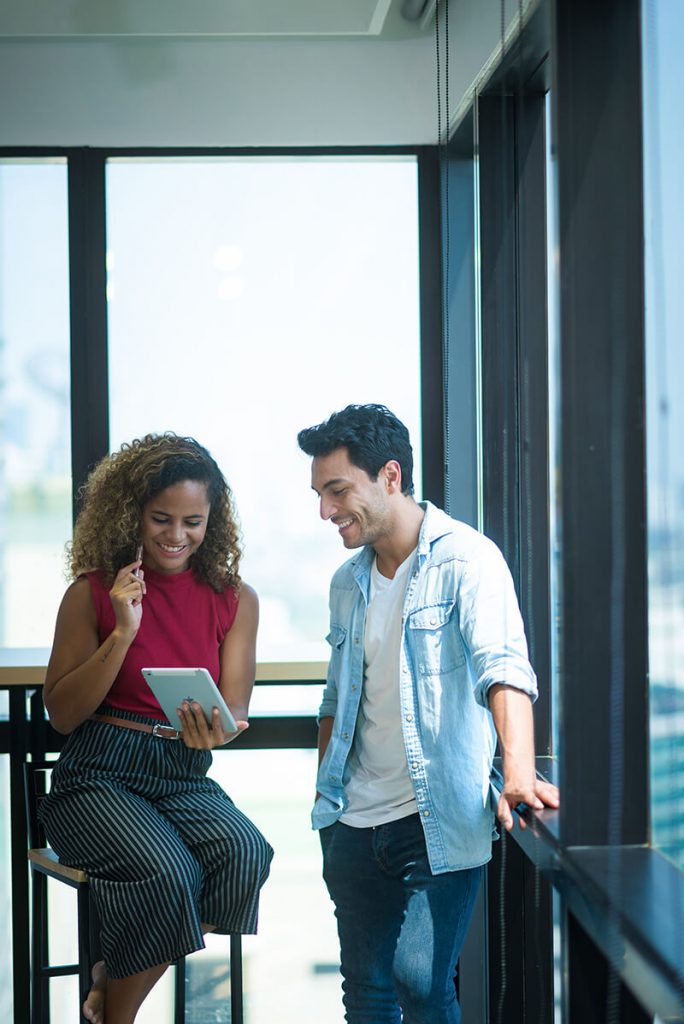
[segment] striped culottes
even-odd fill
[[[181,739],[175,741],[89,719],[70,736],[52,775],[51,792],[41,805],[41,815],[50,844],[62,862],[87,872],[101,922],[101,946],[109,977],[123,978],[204,947],[201,924],[212,925],[218,934],[256,932],[259,891],[268,876],[273,851],[258,829],[237,808],[217,783],[205,777],[211,761],[210,751],[188,749]],[[116,716],[149,723],[145,717],[116,710]]]

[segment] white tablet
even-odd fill
[[[181,707],[184,701],[200,703],[208,723],[211,723],[213,707],[218,707],[223,728],[226,733],[238,732],[237,725],[216,684],[206,668],[142,668],[142,674],[158,701],[168,720],[174,726],[181,726],[176,710]]]

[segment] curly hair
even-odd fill
[[[192,570],[197,578],[219,592],[230,586],[239,587],[240,533],[231,491],[218,466],[207,450],[194,439],[167,432],[162,434],[150,434],[122,445],[120,450],[105,457],[96,465],[79,493],[82,506],[76,521],[72,543],[66,547],[70,574],[73,579],[87,571],[102,570],[111,584],[121,567],[134,560],[140,535],[143,509],[148,502],[166,488],[187,480],[206,483],[210,511],[204,540],[192,558]]]
[[[413,456],[408,429],[386,406],[378,404],[352,405],[332,414],[326,421],[315,426],[301,430],[297,437],[300,449],[311,457],[324,456],[341,447],[347,448],[350,462],[367,473],[371,480],[376,480],[380,469],[390,460],[396,460],[400,464],[402,476],[402,494],[413,495]]]

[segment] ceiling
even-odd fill
[[[427,28],[438,0],[193,0],[192,4],[184,0],[19,0],[0,0],[0,39],[67,39],[153,37],[207,37],[248,38],[262,37],[379,38],[395,39],[419,34]]]

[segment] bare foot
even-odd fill
[[[83,1005],[83,1016],[93,1024],[104,1024],[105,997],[107,982],[107,976],[104,961],[99,961],[93,966],[91,974],[92,986]]]

